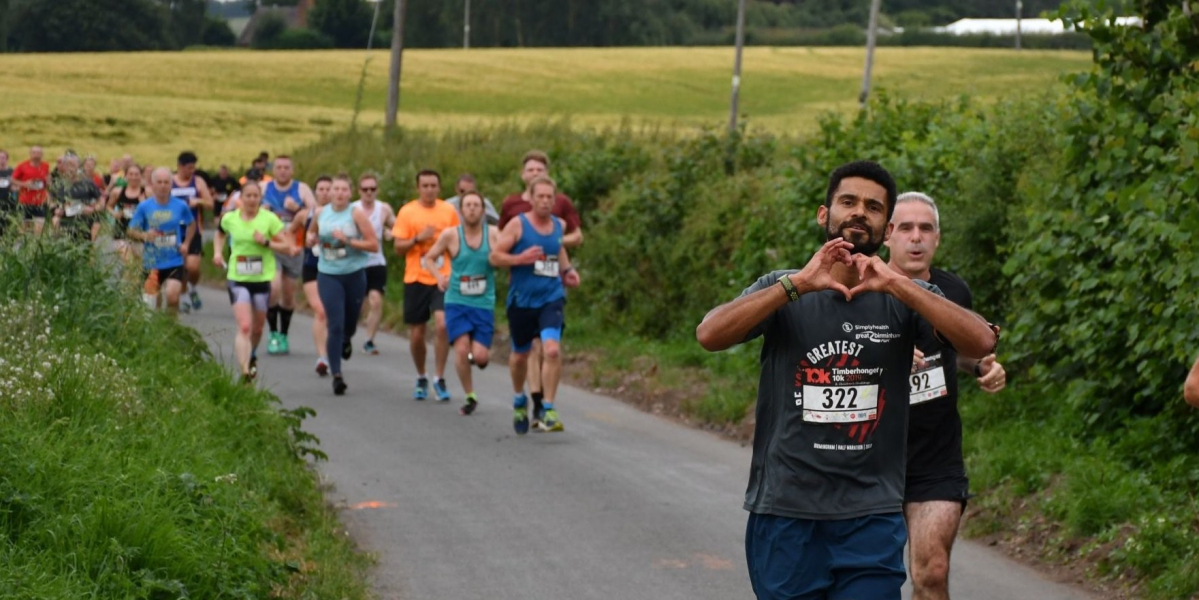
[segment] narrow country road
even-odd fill
[[[260,385],[276,393],[287,407],[307,405],[319,413],[304,428],[320,437],[330,460],[318,466],[323,478],[333,485],[329,500],[346,507],[342,518],[361,547],[378,555],[374,585],[378,598],[404,600],[510,600],[753,599],[744,563],[742,498],[748,474],[750,449],[639,411],[612,399],[565,386],[557,404],[567,431],[518,437],[511,431],[510,384],[505,364],[493,365],[475,378],[482,405],[473,417],[458,415],[462,394],[451,364],[448,373],[453,402],[414,401],[410,395],[415,379],[406,339],[381,334],[379,356],[361,355],[361,336],[355,340],[355,356],[345,365],[348,395],[334,398],[329,381],[315,376],[310,319],[297,314],[292,326],[290,357],[269,357],[261,347]],[[966,541],[958,542],[951,585],[956,597],[972,600],[1086,600],[1090,596],[1057,584],[987,548]],[[233,321],[225,292],[205,289],[203,311],[182,317],[184,322],[200,330],[218,356],[232,364]]]

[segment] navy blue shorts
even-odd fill
[[[463,335],[470,335],[473,341],[478,343],[485,347],[490,348],[492,343],[494,331],[494,310],[485,309],[458,304],[445,303],[445,315],[448,338],[452,343]]]
[[[820,521],[750,513],[746,532],[746,553],[751,583],[758,600],[901,600],[901,587],[906,579],[903,551],[908,537],[902,513],[874,515],[851,519]]]
[[[531,350],[533,339],[538,338],[560,341],[564,320],[564,310],[565,300],[561,299],[536,308],[525,308],[513,306],[509,306],[507,310],[512,348],[515,353],[527,353]]]

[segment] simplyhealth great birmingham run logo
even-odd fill
[[[886,324],[854,324],[846,322],[842,324],[842,329],[845,333],[853,335],[853,339],[867,341],[877,343],[887,343],[894,339],[901,338],[900,334],[890,332],[890,326]]]

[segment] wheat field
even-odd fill
[[[131,151],[140,161],[167,165],[182,148],[196,150],[203,165],[243,165],[261,149],[275,155],[315,141],[325,132],[347,129],[353,117],[359,78],[368,55],[362,51],[212,51],[173,53],[0,55],[0,146],[21,159],[30,144],[41,144],[54,154],[68,147],[100,158],[102,169],[110,157]],[[733,57],[731,48],[612,48],[604,49],[518,49],[412,50],[405,52],[400,121],[404,126],[428,128],[466,128],[506,121],[566,118],[579,125],[600,126],[626,121],[678,129],[722,125],[727,119]],[[1087,69],[1090,54],[1081,52],[922,48],[881,48],[876,55],[875,83],[893,94],[911,98],[936,99],[967,95],[983,99],[1042,92],[1060,84],[1062,74]],[[811,129],[821,112],[855,108],[865,51],[857,48],[753,48],[745,49],[741,105],[751,127],[786,133]],[[386,97],[388,51],[370,52],[360,125],[381,125]]]

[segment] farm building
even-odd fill
[[[1062,21],[1038,18],[1028,19],[992,19],[964,18],[945,26],[935,28],[936,31],[958,35],[984,34],[999,35],[1016,35],[1018,21],[1020,31],[1024,34],[1032,34],[1055,35],[1068,32]],[[1121,25],[1140,25],[1141,21],[1139,17],[1119,17],[1116,22]]]

